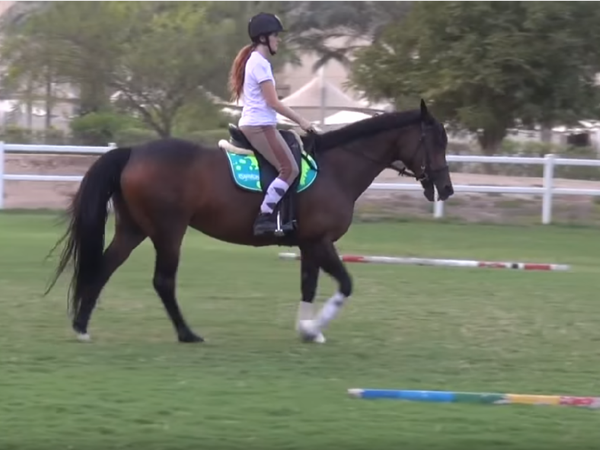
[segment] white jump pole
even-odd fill
[[[360,255],[340,255],[340,259],[344,262],[359,263],[393,264],[408,265],[431,266],[454,267],[479,268],[491,268],[521,270],[556,271],[565,271],[570,270],[570,266],[562,264],[529,263],[521,262],[502,262],[488,261],[468,260],[440,259],[405,257],[372,256]],[[301,260],[300,254],[292,253],[280,253],[279,258],[285,260]]]

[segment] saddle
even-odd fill
[[[274,211],[276,218],[276,225],[275,236],[280,237],[293,233],[297,227],[297,221],[296,214],[297,210],[296,199],[296,195],[298,191],[300,176],[298,176],[277,205]],[[229,143],[235,147],[247,150],[252,151],[257,160],[260,176],[261,191],[264,195],[271,182],[278,176],[278,171],[270,162],[266,160],[262,154],[255,149],[237,126],[229,123],[228,127],[230,135]],[[281,135],[291,150],[294,158],[300,169],[303,157],[303,145],[299,135],[295,132],[291,130],[278,130]]]

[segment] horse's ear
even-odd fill
[[[425,120],[429,118],[429,112],[426,105],[424,100],[422,98],[420,103],[421,119],[424,120]]]

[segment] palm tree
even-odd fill
[[[388,25],[396,26],[404,20],[410,8],[412,2],[404,2],[400,1],[390,2],[365,1],[359,2],[336,2],[332,1],[318,2],[289,2],[293,4],[287,12],[286,17],[290,23],[291,40],[294,45],[302,50],[314,52],[319,57],[312,68],[315,72],[332,60],[336,61],[349,68],[353,51],[361,47],[356,41],[365,40],[373,42],[378,40]],[[343,47],[332,47],[330,41],[334,38],[346,38]]]

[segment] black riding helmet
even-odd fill
[[[263,13],[261,12],[250,19],[248,26],[248,33],[251,40],[256,44],[260,43],[260,37],[264,36],[267,40],[266,44],[272,56],[276,53],[271,49],[268,37],[271,33],[285,32],[281,20],[276,15],[268,13]]]

